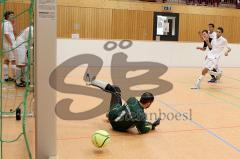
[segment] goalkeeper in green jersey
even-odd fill
[[[160,119],[157,119],[155,122],[151,123],[147,121],[146,120],[146,116],[144,112],[144,109],[148,109],[154,100],[154,95],[148,92],[143,93],[139,101],[134,97],[130,97],[125,104],[122,104],[121,93],[120,87],[111,85],[108,83],[98,80],[95,79],[95,76],[93,76],[87,73],[86,75],[86,79],[85,79],[88,85],[90,85],[98,87],[107,92],[111,93],[111,95],[110,108],[108,113],[107,116],[114,130],[124,132],[128,130],[130,128],[136,127],[139,133],[143,134],[155,129],[155,127],[159,125],[160,123]]]

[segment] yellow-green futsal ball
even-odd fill
[[[99,130],[95,132],[92,136],[92,141],[93,145],[94,145],[99,148],[101,148],[107,145],[110,140],[110,136],[108,132],[104,130]]]

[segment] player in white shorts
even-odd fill
[[[24,72],[26,64],[27,64],[27,58],[28,44],[28,40],[30,29],[31,31],[31,35],[29,36],[33,37],[33,28],[32,26],[24,29],[19,35],[16,40],[16,45],[19,47],[16,50],[16,66],[17,64],[16,71],[16,86],[21,87],[25,87],[25,84],[24,73],[21,72]],[[33,41],[30,41],[30,48],[31,46]]]
[[[14,81],[15,79],[15,72],[16,68],[15,59],[15,51],[14,49],[16,46],[13,24],[14,22],[14,12],[10,11],[6,11],[4,14],[4,23],[2,23],[2,26],[4,30],[3,45],[4,62],[3,66],[4,80],[7,81]],[[12,69],[12,73],[13,77],[9,77],[9,70],[8,72],[9,63],[11,63]]]
[[[214,39],[218,38],[217,37],[217,33],[214,31],[214,27],[215,27],[213,23],[210,23],[208,26],[209,30],[208,31],[209,38]],[[219,67],[218,64],[216,67],[218,68],[214,69],[213,68],[213,72],[219,72],[219,75],[216,77],[213,75],[211,75],[212,79],[209,81],[207,81],[212,83],[213,81],[213,83],[216,82],[216,79],[219,80],[221,77],[222,72]]]
[[[212,50],[208,52],[205,62],[205,65],[203,70],[202,71],[202,75],[200,75],[198,79],[197,79],[193,88],[191,89],[200,89],[200,84],[202,80],[204,77],[208,72],[216,77],[219,75],[219,72],[215,72],[213,71],[214,69],[218,70],[219,61],[222,53],[224,53],[225,56],[228,56],[228,54],[231,50],[231,49],[228,44],[227,40],[223,37],[222,36],[223,32],[223,28],[221,27],[220,26],[217,30],[217,38],[212,40],[211,44],[208,39],[204,39],[210,48],[212,48]]]

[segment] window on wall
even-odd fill
[[[154,12],[154,19],[153,36],[153,40],[170,41],[178,41],[179,23],[179,14],[177,13],[168,13],[158,12]]]

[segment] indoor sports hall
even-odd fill
[[[144,159],[240,159],[240,153],[240,44],[240,0],[234,0],[86,0],[0,0],[1,31],[0,56],[1,60],[0,71],[1,75],[0,86],[0,159],[129,159],[133,158]]]

